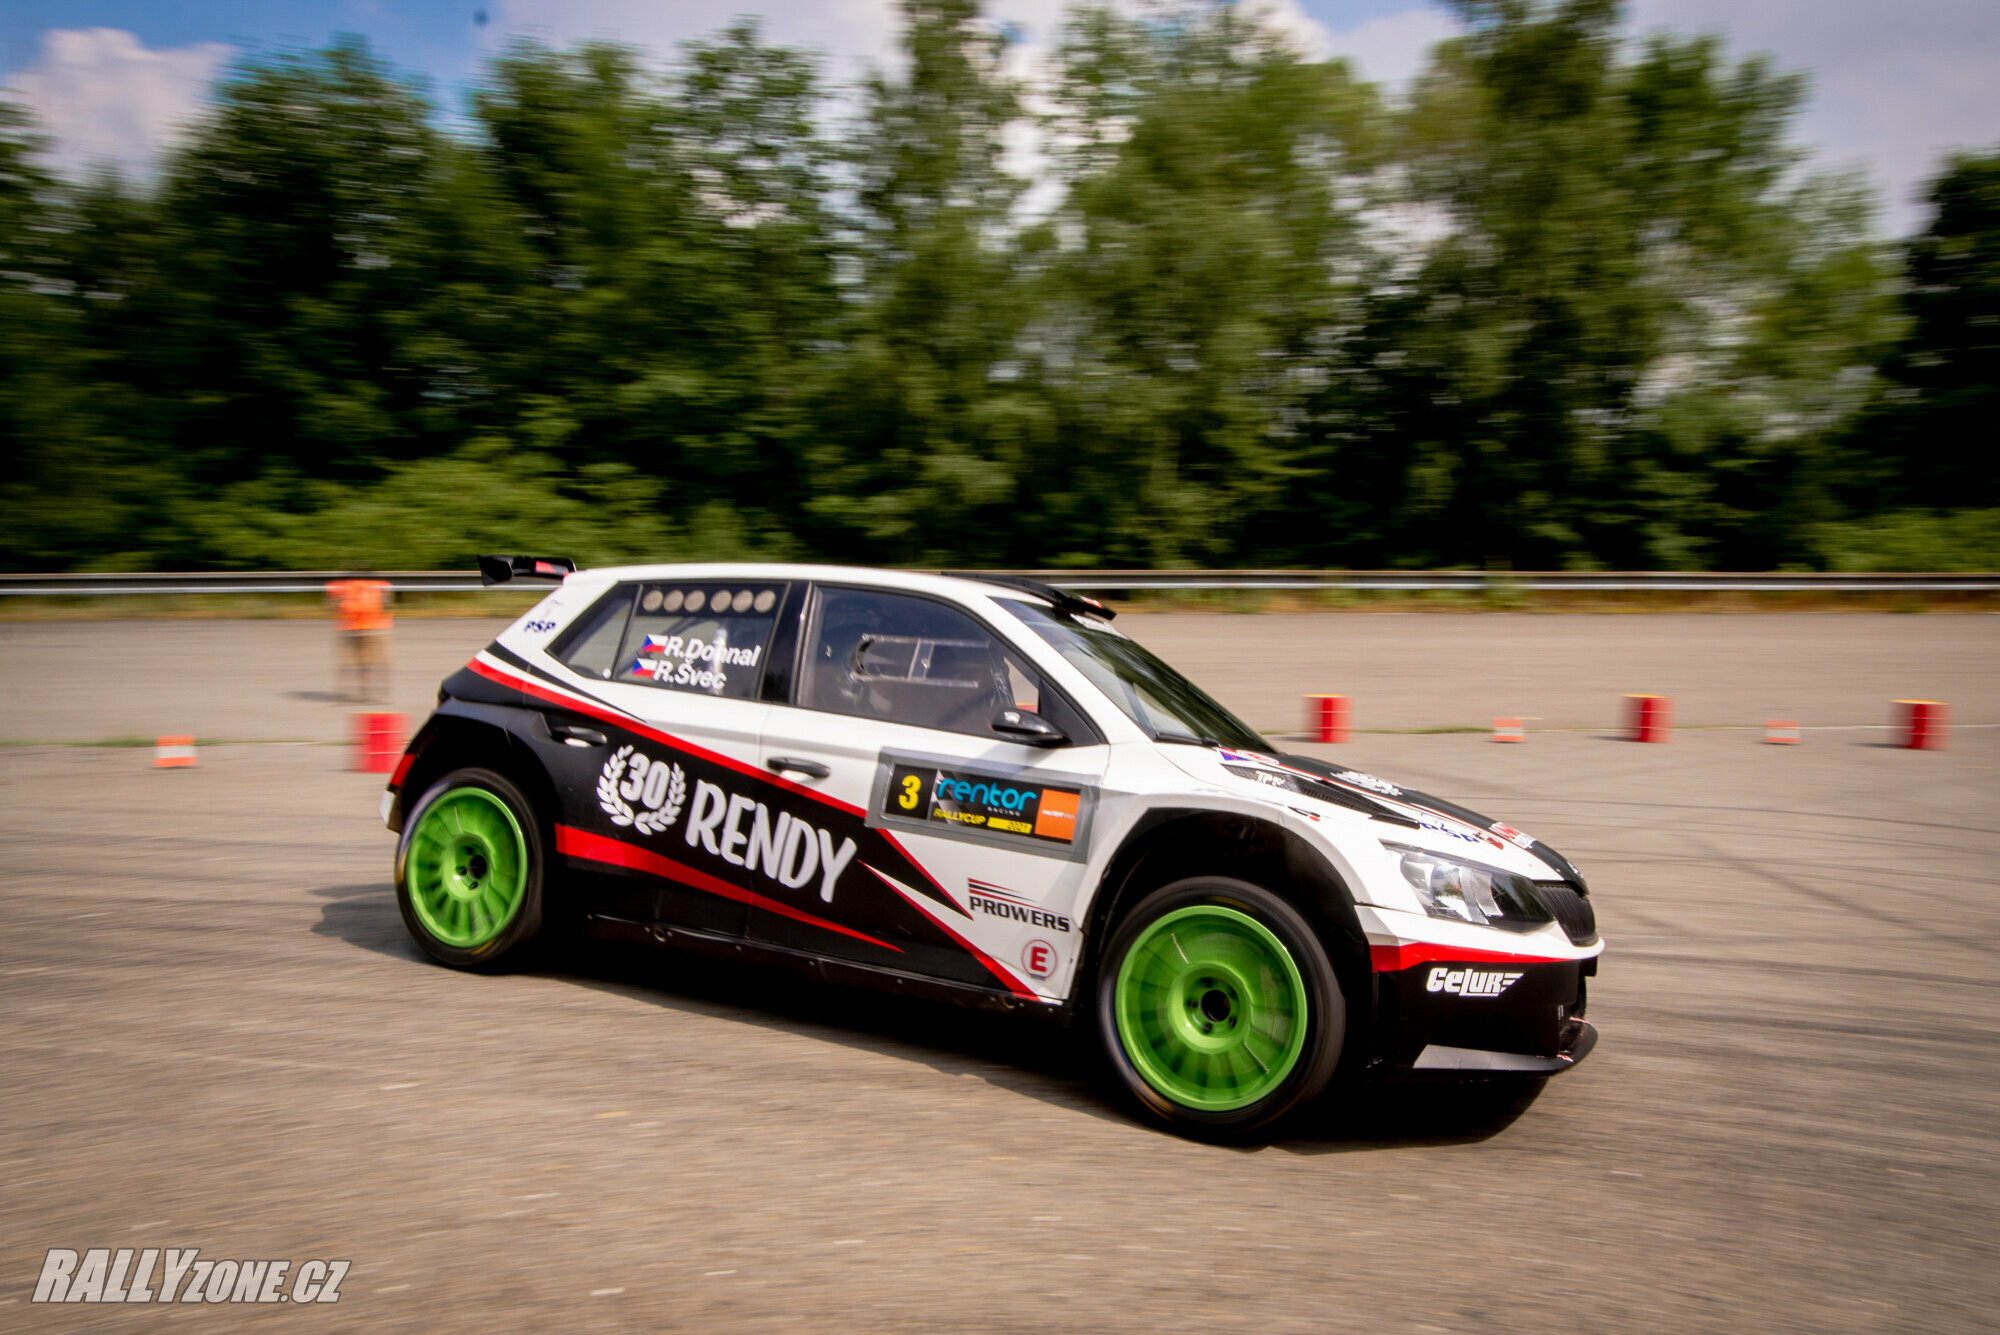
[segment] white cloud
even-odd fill
[[[75,30],[52,29],[44,33],[40,60],[12,76],[7,82],[52,139],[52,158],[58,167],[72,173],[100,164],[114,165],[130,175],[147,176],[205,104],[208,85],[232,50],[226,44],[204,43],[164,50],[149,50],[130,32],[105,27]]]
[[[1297,0],[1243,0],[1241,7],[1245,14],[1265,29],[1282,35],[1299,54],[1311,59],[1322,59],[1328,54],[1329,34],[1324,25],[1307,15]]]
[[[1992,148],[2000,139],[2000,7],[1991,0],[1706,0],[1629,0],[1626,32],[1636,35],[1663,28],[1685,35],[1710,31],[1722,35],[1730,58],[1768,52],[1781,70],[1804,72],[1811,81],[1811,99],[1793,127],[1796,139],[1811,150],[1816,168],[1862,168],[1878,192],[1883,232],[1898,236],[1923,227],[1929,211],[1918,197],[1946,153],[1955,148]],[[1441,4],[1420,4],[1330,34],[1328,51],[1354,57],[1366,77],[1396,86],[1418,71],[1431,45],[1455,31]],[[1336,8],[1329,0],[1305,0],[1308,9],[1326,15]]]
[[[1390,86],[1391,91],[1398,91],[1422,69],[1433,45],[1457,33],[1457,27],[1439,7],[1422,7],[1384,15],[1327,35],[1324,54],[1351,57],[1363,78]]]
[[[1837,0],[1832,4],[1776,0],[1748,6],[1737,0],[1636,0],[1631,17],[1635,31],[1663,27],[1682,32],[1723,33],[1732,56],[1768,51],[1780,68],[1810,75],[1812,100],[1796,127],[1800,140],[1816,149],[1820,165],[1864,167],[1881,193],[1883,227],[1893,236],[1923,227],[1929,210],[1916,198],[1950,148],[1992,147],[2000,138],[2000,8],[1989,0]]]
[[[647,49],[658,59],[672,59],[682,42],[711,36],[741,13],[761,17],[763,41],[813,48],[829,59],[825,73],[832,81],[850,81],[868,64],[885,64],[893,57],[900,18],[894,0],[767,0],[724,8],[640,0],[496,0],[484,42],[494,49],[522,35],[560,48],[585,40],[610,40]]]

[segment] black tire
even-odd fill
[[[522,791],[507,777],[490,769],[469,766],[444,775],[427,789],[404,822],[394,863],[397,901],[405,926],[419,946],[438,963],[468,971],[491,972],[518,966],[530,960],[542,938],[546,911],[547,862],[545,821]],[[497,933],[471,944],[456,944],[432,930],[413,900],[411,865],[413,844],[433,807],[448,794],[457,795],[470,788],[505,807],[519,836],[522,881],[516,906]]]
[[[1148,1120],[1193,1138],[1226,1142],[1247,1139],[1318,1097],[1333,1076],[1342,1050],[1346,1025],[1346,1006],[1334,969],[1313,928],[1298,910],[1274,893],[1249,883],[1215,875],[1175,882],[1151,893],[1119,921],[1097,966],[1095,1003],[1099,1037],[1115,1087]],[[1154,924],[1174,913],[1213,905],[1248,917],[1277,940],[1296,969],[1305,1005],[1304,1039],[1289,1071],[1266,1092],[1250,1089],[1255,1101],[1224,1109],[1197,1107],[1178,1100],[1146,1078],[1125,1045],[1118,1018],[1119,983],[1129,955]],[[1246,1027],[1254,1015],[1245,1009]],[[1184,1004],[1195,1007],[1191,992]]]

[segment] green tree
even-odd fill
[[[862,89],[864,107],[845,158],[850,185],[849,298],[837,349],[815,378],[820,437],[803,461],[813,487],[804,502],[808,531],[825,551],[903,561],[981,560],[1003,549],[1014,518],[1023,416],[1033,416],[1033,400],[1009,380],[1026,305],[1009,246],[1013,207],[1023,184],[1004,164],[1006,129],[1021,117],[1017,91],[1002,69],[1007,38],[982,19],[976,0],[903,0],[905,73],[870,75]]]
[[[216,86],[212,110],[155,182],[57,180],[19,112],[0,104],[0,554],[14,566],[456,563],[511,533],[551,536],[592,560],[788,552],[923,563],[1766,566],[1984,560],[2000,505],[1991,439],[2000,279],[2000,156],[1956,159],[1936,185],[1937,221],[1909,246],[1900,307],[1858,184],[1801,174],[1786,135],[1804,86],[1707,38],[1627,38],[1615,0],[1457,0],[1464,33],[1440,46],[1410,96],[1387,106],[1342,63],[1307,60],[1234,5],[1088,3],[1070,14],[1045,83],[1017,85],[1009,36],[970,0],[904,0],[903,63],[864,81],[843,143],[820,131],[830,105],[813,62],[739,21],[662,66],[619,46],[513,47],[490,66],[466,129],[447,129],[421,89],[355,41],[240,64]]]
[[[823,204],[825,150],[812,120],[819,95],[812,63],[796,52],[761,45],[754,25],[744,23],[691,48],[677,83],[650,72],[626,49],[594,44],[565,54],[523,44],[496,63],[490,85],[477,97],[482,159],[504,202],[513,243],[527,259],[521,318],[538,336],[516,347],[508,371],[524,437],[569,462],[615,461],[662,479],[677,514],[740,504],[761,528],[776,528],[787,501],[784,464],[803,432],[799,364],[826,335],[834,307],[831,225]]]
[[[1343,62],[1304,61],[1282,39],[1231,7],[1124,14],[1105,7],[1076,11],[1062,47],[1052,137],[1061,152],[1069,193],[1044,235],[1046,278],[1034,341],[1062,426],[1039,474],[1046,479],[1030,534],[1062,560],[1141,564],[1224,563],[1245,554],[1297,551],[1296,535],[1265,524],[1313,462],[1318,444],[1303,422],[1310,397],[1340,365],[1342,332],[1355,321],[1362,251],[1357,205],[1377,144],[1380,103]]]
[[[1868,425],[1874,451],[1885,464],[1876,503],[1947,508],[2000,505],[2000,319],[2000,151],[1954,156],[1930,187],[1933,221],[1906,247],[1903,304],[1910,332],[1885,369],[1891,385],[1885,404]]]
[[[66,566],[65,547],[78,541],[79,501],[86,521],[92,469],[90,427],[78,389],[80,366],[71,319],[55,293],[53,181],[35,160],[42,143],[25,111],[10,102],[0,101],[0,557],[17,566]]]
[[[1749,363],[1772,358],[1784,319],[1807,319],[1804,289],[1846,266],[1849,281],[1866,238],[1853,211],[1829,207],[1802,221],[1783,181],[1797,159],[1783,137],[1804,87],[1757,58],[1729,66],[1713,38],[1652,37],[1628,59],[1613,0],[1469,0],[1459,6],[1467,33],[1439,47],[1405,117],[1400,161],[1418,218],[1441,230],[1413,271],[1376,280],[1370,324],[1354,349],[1362,371],[1329,405],[1354,441],[1323,472],[1358,486],[1388,522],[1355,515],[1363,553],[1412,562],[1534,565],[1697,563],[1718,555],[1729,503],[1716,493],[1738,454],[1766,455],[1822,448],[1771,434],[1744,396],[1711,393],[1717,374],[1770,380]],[[1819,360],[1807,377],[1838,377],[1864,350],[1844,345]],[[1768,493],[1773,468],[1747,467]]]
[[[241,480],[275,470],[300,476],[367,479],[382,460],[433,452],[467,425],[452,408],[482,394],[478,354],[463,343],[439,301],[452,291],[466,252],[452,243],[451,149],[432,128],[430,104],[357,40],[343,40],[321,52],[282,56],[241,67],[217,87],[215,108],[170,166],[161,187],[158,312],[145,336],[143,387],[153,398],[159,444],[201,485]]]

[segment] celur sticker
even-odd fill
[[[1451,969],[1445,966],[1438,966],[1431,969],[1426,980],[1426,991],[1434,993],[1443,992],[1467,998],[1487,998],[1499,996],[1525,975],[1522,971],[1511,971],[1464,969]]]

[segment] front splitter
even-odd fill
[[[1572,1019],[1564,1024],[1561,1050],[1553,1057],[1431,1044],[1421,1051],[1410,1069],[1414,1073],[1543,1076],[1556,1074],[1569,1069],[1585,1058],[1595,1046],[1598,1036],[1594,1026],[1584,1020]]]

